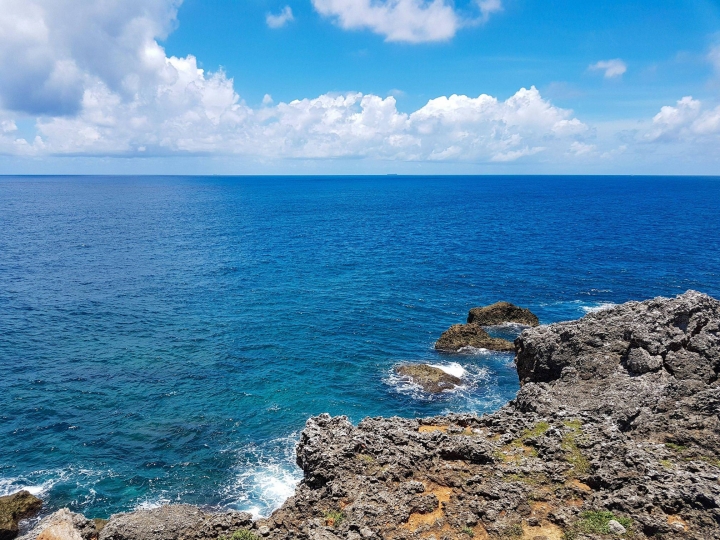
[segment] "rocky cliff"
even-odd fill
[[[528,329],[515,342],[518,372],[522,386],[516,398],[496,413],[484,416],[454,415],[426,419],[370,418],[354,426],[345,418],[324,415],[308,420],[297,449],[297,461],[305,475],[294,496],[268,519],[242,525],[251,531],[238,533],[237,538],[337,540],[342,539],[519,539],[540,540],[621,538],[720,539],[720,382],[720,301],[692,291],[675,298],[633,302],[587,316],[578,321]],[[151,530],[167,530],[172,524],[167,510],[147,511],[139,521],[137,513],[115,516],[100,534],[100,539],[200,538],[197,527],[159,536]],[[221,529],[205,527],[207,539]]]

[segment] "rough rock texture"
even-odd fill
[[[27,491],[21,491],[11,495],[0,497],[0,540],[8,540],[14,538],[18,535],[18,524],[20,520],[32,517],[37,514],[42,506],[42,501],[31,494]]]
[[[514,346],[512,342],[499,338],[493,338],[478,324],[458,324],[452,326],[446,331],[441,336],[435,344],[435,349],[450,352],[456,352],[465,347],[482,348],[497,351],[514,351]]]
[[[78,513],[73,513],[66,509],[61,509],[40,521],[30,532],[17,539],[20,540],[96,540],[98,536],[94,523]]]
[[[500,325],[506,323],[513,323],[533,327],[539,326],[539,319],[530,310],[519,307],[507,302],[499,302],[485,307],[480,307],[471,309],[468,316],[467,323],[472,323],[487,326]]]
[[[720,540],[720,422],[720,386],[716,378],[720,361],[720,302],[692,291],[677,298],[631,303],[572,322],[526,330],[518,339],[518,369],[524,383],[515,400],[488,416],[453,415],[421,420],[368,418],[355,427],[343,417],[322,416],[309,419],[296,452],[305,476],[294,497],[268,519],[255,524],[272,539],[465,539],[599,539],[604,538]]]
[[[461,379],[448,373],[438,368],[424,364],[416,364],[414,365],[404,365],[398,366],[395,370],[398,375],[409,378],[415,383],[421,386],[426,392],[433,393],[437,393],[454,388],[462,383]]]
[[[214,539],[221,535],[231,533],[235,531],[252,525],[252,516],[248,513],[240,512],[206,513],[196,507],[188,505],[171,505],[154,509],[137,511],[130,513],[113,515],[102,529],[99,536],[100,540],[195,540]]]

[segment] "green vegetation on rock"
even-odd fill
[[[580,520],[572,526],[570,530],[565,533],[564,540],[574,540],[580,534],[610,534],[609,522],[614,519],[629,531],[632,524],[632,520],[628,518],[620,517],[615,516],[612,512],[606,511],[589,511],[583,513]]]
[[[548,422],[542,421],[535,425],[532,429],[525,430],[521,436],[521,439],[524,440],[541,436],[549,430],[551,426]]]
[[[571,476],[577,476],[587,474],[590,469],[590,463],[580,450],[577,443],[582,434],[582,423],[578,420],[574,420],[563,423],[571,431],[564,436],[562,440],[561,447],[566,453],[566,461],[572,465]]]
[[[672,443],[665,443],[666,448],[678,453],[681,453],[689,449],[688,448],[688,447],[683,445]]]
[[[524,534],[522,526],[520,523],[515,523],[505,528],[501,532],[501,538],[513,539],[517,538],[521,538]]]
[[[341,511],[337,510],[333,510],[328,512],[324,516],[327,524],[334,527],[338,527],[345,519],[345,514]]]
[[[225,536],[221,536],[218,540],[259,540],[259,537],[254,533],[249,530],[245,529],[241,529],[236,531],[229,537]]]

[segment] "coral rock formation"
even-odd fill
[[[27,491],[21,491],[11,495],[0,497],[0,540],[9,540],[15,538],[19,533],[18,525],[20,520],[32,517],[39,511],[42,506],[42,501]]]
[[[461,379],[442,370],[442,369],[425,364],[418,364],[414,365],[402,365],[395,368],[396,373],[401,376],[408,378],[423,388],[424,391],[431,393],[438,393],[454,388],[463,383]]]
[[[470,310],[467,320],[469,324],[478,324],[482,326],[488,326],[499,325],[507,323],[513,323],[531,327],[535,327],[539,325],[539,319],[530,310],[518,307],[508,302],[498,302],[489,306],[474,308]]]

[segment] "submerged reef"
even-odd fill
[[[368,540],[465,539],[585,540],[611,538],[720,540],[720,305],[720,301],[691,290],[677,297],[627,303],[574,321],[527,329],[513,343],[521,386],[516,398],[495,413],[482,416],[458,414],[423,419],[367,418],[354,427],[345,417],[317,416],[308,420],[297,447],[297,462],[305,475],[293,496],[267,519],[253,521],[243,513],[209,514],[185,505],[114,515],[102,531],[83,526],[60,538],[113,540],[234,539]],[[52,540],[57,537],[42,537],[42,526],[50,516],[22,540]]]

